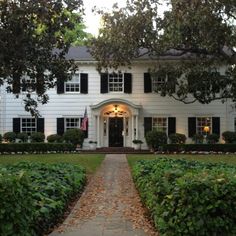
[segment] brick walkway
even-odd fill
[[[49,235],[52,236],[130,236],[152,236],[157,235],[153,229],[151,224],[145,216],[146,212],[141,203],[138,195],[135,189],[125,155],[115,154],[106,155],[101,167],[90,181],[85,191],[69,216],[61,226]]]

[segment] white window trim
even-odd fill
[[[164,133],[168,134],[168,117],[166,116],[153,116],[152,119],[152,130],[156,129],[155,128],[153,124],[155,122],[153,122],[155,118],[165,118],[166,120],[166,132]]]
[[[155,77],[151,76],[151,83],[152,93],[156,93],[155,89],[154,91],[154,85],[153,87],[154,83]],[[166,75],[164,83],[168,80],[168,76]],[[156,82],[156,84],[157,84],[157,83]],[[161,84],[161,83],[160,82],[160,84]]]
[[[37,132],[37,119],[36,118],[28,117],[21,117],[20,120],[20,128],[21,132],[28,133],[25,131],[23,131],[22,127],[23,129],[23,126],[22,123],[23,125],[22,120],[25,119],[35,119],[35,131],[29,133],[32,133]]]
[[[108,93],[110,93],[119,94],[120,92],[120,94],[123,93],[124,93],[124,73],[108,73]],[[109,78],[110,80],[110,75],[112,75],[113,74],[117,74],[117,75],[121,74],[122,76],[122,91],[110,91],[110,85]]]
[[[69,129],[74,129],[72,128],[79,129],[80,129],[81,125],[81,120],[82,116],[72,116],[74,117],[70,116],[66,116],[68,117],[64,117],[64,123],[65,131]],[[79,125],[80,126],[76,127],[67,128],[67,123],[66,119],[79,119]]]
[[[199,128],[198,123],[198,118],[210,118],[210,124],[209,128],[210,126],[210,130],[209,134],[212,134],[212,116],[206,116],[202,115],[204,116],[196,116],[196,134],[203,134],[204,136],[204,133],[199,133],[198,130],[198,126]]]
[[[73,83],[73,76],[71,80],[64,83],[64,93],[67,94],[80,94],[81,92],[81,73],[77,73],[74,75],[79,77],[77,82],[74,81]],[[79,91],[66,91],[66,85],[69,84],[79,84]]]

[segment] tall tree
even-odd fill
[[[39,103],[46,104],[49,98],[46,92],[49,88],[53,88],[58,81],[65,81],[70,79],[75,69],[75,65],[73,61],[66,60],[65,56],[68,51],[70,44],[70,40],[67,40],[64,36],[68,30],[73,30],[77,24],[81,23],[81,17],[71,19],[71,15],[75,12],[82,12],[82,0],[37,0],[33,1],[25,0],[2,0],[0,3],[0,85],[7,84],[7,92],[14,93],[17,97],[23,88],[24,94],[25,109],[33,115],[38,115],[37,107]],[[32,95],[32,91],[36,91],[36,95]]]
[[[236,102],[236,55],[235,51],[236,43],[236,4],[235,0],[166,0],[170,8],[160,15],[160,8],[163,1],[153,0],[127,0],[127,7],[119,9],[115,4],[111,13],[101,12],[103,19],[103,27],[100,29],[99,36],[91,41],[91,53],[98,61],[98,69],[106,68],[110,67],[117,68],[124,65],[131,65],[132,60],[148,55],[153,62],[150,72],[154,73],[158,76],[166,77],[165,83],[159,86],[156,91],[163,96],[167,95],[185,103],[191,103],[198,101],[205,104],[218,99],[223,101],[229,97]],[[176,59],[175,62],[169,60],[163,61],[161,56],[168,56]],[[224,71],[218,69],[224,67]],[[175,84],[176,89],[172,90]]]

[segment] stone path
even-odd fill
[[[155,231],[145,215],[147,215],[146,211],[142,206],[137,192],[134,186],[127,161],[125,155],[111,154],[113,155],[106,155],[101,167],[92,178],[78,202],[69,216],[61,226],[49,235],[52,236],[122,236],[154,236],[158,235]]]

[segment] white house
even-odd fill
[[[18,100],[14,95],[6,93],[4,86],[0,87],[0,133],[4,133],[8,131],[23,132],[31,133],[37,131],[44,132],[46,136],[57,133],[62,134],[66,129],[73,128],[79,128],[86,108],[88,116],[87,138],[85,139],[84,148],[88,148],[88,141],[97,141],[97,147],[133,147],[132,139],[140,139],[145,142],[145,133],[154,128],[170,133],[184,133],[188,138],[188,142],[191,142],[191,137],[196,133],[203,133],[203,126],[209,126],[211,132],[220,134],[227,130],[235,131],[236,127],[236,111],[232,103],[229,101],[222,104],[219,100],[206,105],[195,103],[187,105],[167,97],[163,97],[153,92],[155,86],[163,82],[159,79],[152,79],[148,71],[152,62],[148,57],[144,57],[132,62],[132,68],[121,68],[117,71],[110,70],[108,73],[101,73],[100,75],[96,69],[96,62],[90,55],[85,47],[79,47],[77,48],[71,48],[68,54],[68,59],[72,58],[76,60],[79,66],[78,70],[72,81],[57,85],[56,89],[51,89],[48,93],[50,97],[49,103],[40,107],[41,118],[37,119],[33,118],[24,110],[24,106],[20,94]],[[173,56],[167,56],[160,59],[165,63],[170,60],[178,60]],[[144,142],[143,148],[147,148]]]

